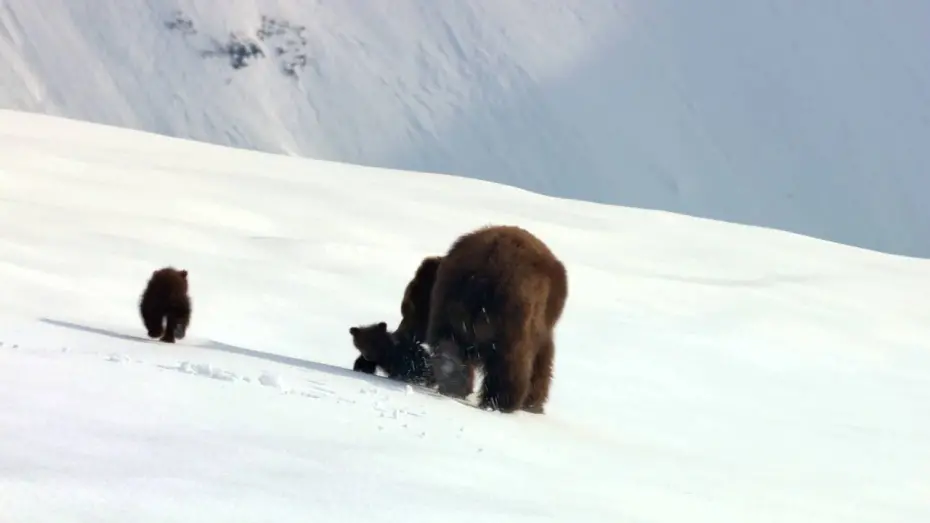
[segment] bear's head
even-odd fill
[[[178,269],[172,266],[168,266],[154,271],[153,272],[150,279],[150,285],[158,285],[159,287],[171,289],[174,292],[185,295],[188,291],[188,271],[184,269]]]
[[[410,282],[406,286],[401,306],[402,319],[395,332],[397,339],[405,343],[416,345],[425,341],[428,324],[432,289],[443,256],[431,256],[423,259]]]
[[[349,331],[353,340],[353,344],[359,351],[364,359],[370,362],[378,362],[383,360],[388,352],[392,350],[394,346],[393,340],[385,322],[379,322],[370,325],[350,327]]]

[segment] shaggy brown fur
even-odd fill
[[[396,337],[408,343],[419,344],[425,340],[429,318],[430,298],[432,288],[442,257],[438,256],[432,256],[424,259],[417,269],[414,276],[406,286],[401,305],[401,311],[402,319],[395,332]]]
[[[483,365],[485,373],[484,385],[479,393],[480,407],[509,412],[521,409],[542,414],[548,396],[555,350],[553,332],[562,313],[567,296],[567,274],[563,265],[543,242],[526,230],[515,226],[487,226],[463,235],[457,238],[434,271],[420,269],[408,288],[431,287],[425,343],[434,351],[431,364],[442,393],[459,396],[470,393],[475,364]],[[419,323],[418,315],[410,315],[408,323]]]
[[[388,330],[385,322],[379,322],[371,325],[350,327],[349,332],[353,339],[353,343],[362,355],[355,362],[354,369],[373,374],[376,367],[380,367],[392,379],[420,385],[434,385],[428,362],[429,356],[425,350],[419,346],[396,340]],[[371,368],[371,372],[366,371]]]
[[[155,338],[160,336],[160,341],[171,343],[184,338],[190,322],[191,312],[191,303],[188,294],[188,272],[170,267],[166,267],[153,272],[141,297],[139,305],[139,310],[149,337]]]

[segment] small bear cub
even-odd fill
[[[139,311],[149,338],[159,338],[161,342],[171,343],[184,338],[190,322],[191,312],[191,302],[188,293],[188,270],[179,270],[170,266],[153,271],[139,302]]]
[[[378,366],[392,379],[418,385],[431,386],[435,384],[429,364],[429,355],[422,347],[398,342],[388,330],[385,321],[367,325],[350,327],[349,332],[352,337],[354,346],[361,354],[354,363],[353,370],[373,374]]]

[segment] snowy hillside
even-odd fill
[[[668,210],[734,222],[768,226],[888,252],[930,257],[930,206],[925,206],[930,167],[930,3],[913,1],[778,2],[774,0],[600,0],[596,2],[471,0],[467,2],[332,0],[123,0],[101,7],[93,0],[4,0],[0,5],[0,106],[94,121],[226,145],[393,168],[455,174],[508,184],[549,195]]]
[[[381,170],[228,149],[73,121],[5,111],[0,113],[0,453],[0,512],[6,522],[256,522],[260,521],[417,522],[673,522],[914,523],[930,520],[930,349],[930,316],[924,300],[930,290],[930,263],[851,248],[781,232],[654,212],[559,200],[474,180]],[[443,251],[455,235],[487,222],[520,224],[540,235],[568,265],[571,292],[557,334],[556,376],[547,415],[498,415],[353,371],[348,326],[382,320],[396,326],[403,288],[421,257]],[[134,306],[151,269],[168,264],[189,269],[194,313],[188,337],[176,346],[147,341]]]

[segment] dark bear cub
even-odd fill
[[[158,338],[164,342],[171,343],[184,338],[190,321],[191,311],[191,305],[188,293],[188,274],[186,270],[181,270],[168,266],[153,272],[141,297],[139,308],[141,316],[149,337]]]
[[[356,360],[353,369],[357,371],[373,374],[378,366],[387,374],[389,378],[414,384],[429,386],[434,384],[428,363],[429,355],[422,347],[396,340],[388,330],[385,321],[374,324],[350,327],[349,332],[353,339],[353,344],[361,354]]]

